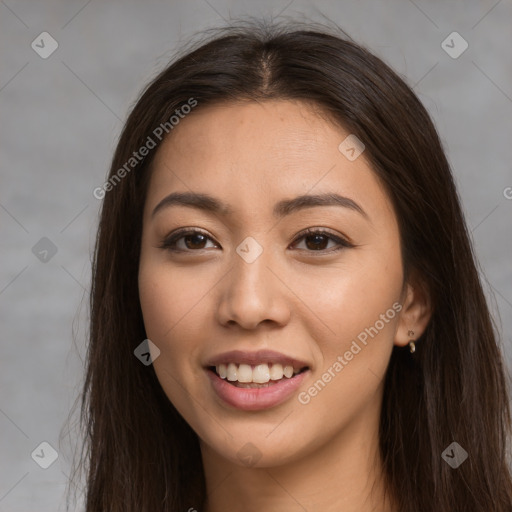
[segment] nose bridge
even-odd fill
[[[247,237],[236,247],[235,254],[233,254],[233,272],[231,285],[237,288],[250,289],[258,293],[266,289],[268,292],[272,293],[272,285],[267,282],[271,274],[267,267],[272,265],[272,255],[268,247],[264,247],[261,237],[259,243],[254,237]]]
[[[253,328],[260,323],[266,320],[271,320],[277,323],[284,323],[290,315],[283,285],[269,269],[276,266],[273,256],[273,251],[265,247],[253,237],[247,237],[238,245],[233,253],[233,257],[231,270],[225,277],[218,309],[219,320],[223,323],[234,321],[246,328]]]

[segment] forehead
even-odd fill
[[[212,168],[219,164],[223,165],[227,162],[244,164],[244,168],[237,168],[236,172],[250,171],[255,168],[269,169],[269,164],[288,166],[305,159],[311,163],[321,151],[327,157],[326,152],[338,140],[341,135],[340,130],[333,127],[313,110],[313,106],[303,103],[280,100],[271,100],[260,102],[230,102],[199,108],[180,122],[162,144],[158,152],[158,157],[165,159],[169,156],[190,162],[208,160],[208,168]],[[254,154],[259,154],[258,162],[253,162]],[[248,161],[252,161],[252,165],[247,168]],[[283,173],[277,173],[277,178]]]
[[[148,209],[172,191],[213,193],[240,208],[260,212],[270,197],[274,200],[309,193],[338,192],[368,206],[368,210],[385,210],[391,214],[390,203],[380,183],[363,154],[352,162],[337,148],[351,134],[329,120],[318,107],[308,103],[283,100],[271,100],[260,102],[229,102],[196,109],[193,113],[182,119],[160,146],[154,160],[147,200]]]

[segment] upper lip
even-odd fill
[[[271,350],[246,351],[240,350],[234,350],[222,353],[212,357],[206,362],[206,367],[217,366],[221,364],[229,364],[229,363],[254,365],[266,363],[271,363],[280,364],[284,366],[292,366],[297,369],[301,369],[305,367],[309,367],[308,363],[293,357]]]

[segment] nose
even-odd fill
[[[236,324],[245,329],[254,329],[261,323],[271,323],[281,326],[285,325],[290,319],[290,302],[286,299],[290,293],[278,271],[269,259],[265,251],[254,261],[250,264],[237,254],[234,255],[234,264],[219,284],[220,294],[217,310],[217,320],[224,326]]]

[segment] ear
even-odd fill
[[[432,316],[432,306],[429,288],[426,282],[421,278],[417,272],[411,272],[411,276],[405,285],[401,300],[402,308],[396,330],[394,344],[398,346],[404,347],[411,341],[416,341],[424,332]],[[411,330],[415,334],[410,334]]]

